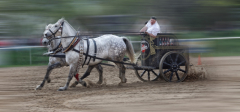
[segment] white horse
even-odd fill
[[[97,48],[97,50],[96,57],[122,62],[124,56],[126,52],[132,63],[134,62],[134,53],[133,48],[131,44],[128,39],[124,37],[120,37],[113,35],[104,35],[99,37],[98,37],[93,40],[89,42],[89,55],[93,56],[95,54],[94,49],[95,51],[94,40],[95,40]],[[56,34],[59,30],[62,30],[62,36],[61,40],[63,48],[66,48],[72,41],[74,37],[64,38],[62,37],[74,36],[76,35],[76,31],[67,21],[62,18],[57,21],[50,29],[45,31],[44,34],[47,37],[51,37]],[[79,53],[72,50],[69,50],[69,51],[65,53],[66,57],[66,61],[70,66],[70,70],[67,82],[64,87],[60,87],[58,91],[62,91],[67,89],[72,78],[76,73],[77,71],[78,61],[79,57]],[[121,80],[120,84],[122,83],[126,83],[127,79],[125,77],[125,69],[126,69],[123,64],[115,62],[119,69],[119,77]],[[101,62],[103,60],[97,59],[95,61],[91,60],[89,64],[91,66],[93,66]],[[86,53],[87,49],[87,42],[88,41],[84,40],[84,53]],[[77,43],[74,47],[73,49],[79,50],[80,43]],[[80,79],[79,80],[80,83],[86,83]],[[85,55],[84,54],[83,59],[85,59]],[[89,60],[89,57],[87,57],[87,60]]]
[[[45,76],[41,84],[36,87],[36,90],[41,90],[44,85],[46,80],[49,84],[51,80],[49,77],[50,74],[53,69],[58,68],[65,66],[69,66],[66,62],[65,58],[53,57],[49,57],[49,61],[47,71]],[[46,46],[47,46],[48,50],[48,52],[56,51],[60,44],[61,44],[61,40],[59,39],[52,40],[51,42],[44,36],[42,40],[42,44]],[[103,74],[102,76],[103,71],[101,65],[99,64],[95,66],[89,66],[91,67],[95,67],[97,70],[99,74],[99,81],[96,83],[101,84],[103,80]],[[53,25],[54,24],[50,24],[45,27],[45,31],[52,27]],[[90,73],[92,69],[88,67],[87,72],[86,70],[85,74],[90,74]],[[60,51],[55,54],[56,55],[65,55],[65,54],[61,52],[63,51]],[[61,36],[61,31],[59,31],[54,35],[57,36]],[[77,81],[73,84],[74,85],[70,87],[72,87],[76,86],[78,83],[78,81]],[[86,77],[81,77],[81,80],[85,78]]]

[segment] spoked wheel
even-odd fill
[[[154,81],[158,80],[159,75],[158,73],[158,69],[156,69],[152,67],[147,67],[141,66],[141,58],[139,58],[141,57],[137,58],[137,62],[136,63],[137,67],[134,69],[135,71],[136,76],[142,81],[144,82],[149,81]]]
[[[185,57],[184,55],[179,52],[175,51],[171,51],[171,52],[166,53],[162,58],[159,65],[159,71],[161,76],[165,81],[170,82],[179,82],[183,81],[186,77],[188,73],[188,61]]]

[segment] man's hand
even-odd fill
[[[151,36],[151,37],[155,38],[158,37],[153,35],[153,34],[147,32],[145,33]]]

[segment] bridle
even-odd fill
[[[55,38],[57,38],[55,36],[57,32],[61,29],[62,29],[61,34],[62,36],[64,22],[62,22],[60,27],[54,32],[50,29],[52,28],[48,29],[51,33],[51,35],[50,36],[46,36],[46,37],[49,41],[49,43]]]
[[[51,42],[57,37],[55,36],[57,32],[61,29],[63,30],[63,28],[64,22],[62,22],[60,27],[54,32],[50,29],[52,28],[47,29],[51,32],[51,35],[50,36],[46,36],[47,39],[49,40],[47,44],[50,45],[51,45],[52,49],[49,51],[53,51],[54,53],[52,54],[55,54],[60,51],[62,50],[62,46],[61,42],[58,44],[56,48],[53,47],[53,43]],[[62,36],[62,32],[61,30],[61,34]]]

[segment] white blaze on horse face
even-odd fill
[[[44,35],[45,36],[52,36],[54,32],[55,33],[61,32],[61,29],[60,28],[63,21],[64,23],[64,19],[62,18],[59,20],[54,24],[52,24],[50,28],[47,29],[49,30],[45,30]],[[50,31],[51,29],[51,33]],[[58,30],[58,31],[57,32],[57,30]],[[60,30],[60,31],[59,32],[59,30]],[[55,34],[55,36],[56,36],[56,35]]]

